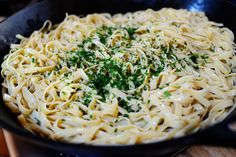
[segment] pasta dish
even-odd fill
[[[50,139],[76,143],[101,144],[132,144],[145,143],[169,139],[190,134],[224,119],[234,106],[234,99],[236,94],[234,69],[236,64],[234,37],[232,32],[222,24],[209,21],[203,12],[191,12],[183,9],[177,10],[169,8],[164,8],[158,11],[148,10],[131,13],[111,15],[107,13],[97,14],[90,14],[84,17],[66,14],[64,21],[59,24],[53,25],[50,21],[46,21],[41,29],[33,32],[28,38],[18,34],[19,44],[12,44],[10,51],[5,57],[2,66],[1,74],[4,79],[3,85],[3,99],[12,112],[16,114],[19,121],[26,129],[36,134]]]

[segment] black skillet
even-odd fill
[[[35,30],[40,28],[45,20],[49,19],[56,23],[60,22],[64,17],[66,12],[81,15],[97,12],[122,13],[134,11],[149,8],[157,10],[163,7],[184,8],[194,11],[204,11],[209,18],[214,21],[223,23],[236,34],[236,21],[234,21],[236,16],[236,6],[229,1],[219,0],[112,0],[66,0],[49,1],[40,1],[30,6],[10,17],[2,23],[0,25],[0,56],[2,61],[4,55],[8,53],[10,43],[16,43],[17,41],[15,37],[16,34],[21,34],[27,36]],[[72,144],[54,141],[34,135],[24,129],[17,121],[15,115],[11,113],[4,103],[1,96],[0,101],[0,126],[5,129],[21,137],[34,144],[57,150],[71,154],[78,154],[82,156],[135,156],[158,156],[167,154],[183,148],[183,147],[195,144],[204,144],[236,147],[236,132],[234,132],[230,126],[236,119],[236,110],[232,111],[230,115],[222,122],[200,131],[186,136],[161,142],[124,146],[94,146],[83,144]],[[2,83],[4,78],[0,78]]]

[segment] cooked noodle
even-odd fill
[[[232,32],[221,24],[209,21],[203,12],[190,12],[186,10],[177,10],[164,8],[159,11],[149,10],[111,16],[110,14],[91,14],[84,17],[80,17],[73,15],[67,15],[63,22],[54,26],[50,21],[46,21],[41,29],[33,32],[29,39],[18,34],[17,37],[22,41],[18,44],[12,44],[10,52],[3,61],[1,74],[4,78],[3,89],[3,96],[5,103],[12,111],[18,115],[18,119],[27,130],[48,138],[76,143],[107,144],[127,144],[144,143],[163,140],[190,134],[224,119],[233,107],[236,90],[234,83],[235,75],[233,71],[236,61],[234,54],[234,36]]]

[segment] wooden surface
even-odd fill
[[[236,149],[230,148],[217,147],[203,146],[195,146],[191,147],[183,152],[176,157],[236,157]]]
[[[24,146],[22,144],[17,137],[13,136],[7,132],[5,130],[4,133],[5,141],[1,130],[0,131],[0,157],[31,157],[32,155],[29,155],[35,153],[32,147],[33,146],[27,145],[29,146],[24,145]],[[178,155],[176,156],[179,157],[236,157],[236,149],[230,148],[217,147],[201,146],[193,146],[184,151]],[[25,150],[21,149],[24,147],[25,147]],[[7,144],[7,146],[6,147],[5,140]],[[35,155],[32,156],[36,157],[35,156]],[[54,156],[49,156],[52,157]],[[8,145],[8,149],[7,147]]]
[[[5,142],[4,137],[2,130],[0,130],[0,157],[3,157],[8,156],[8,150]]]

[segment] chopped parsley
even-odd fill
[[[188,55],[190,60],[196,65],[192,65],[195,69],[199,69],[198,68],[199,65],[203,65],[206,64],[209,57],[207,54],[201,54],[193,53]]]
[[[40,126],[41,125],[41,121],[39,119],[35,118],[36,122],[36,124]]]
[[[132,39],[133,41],[135,32],[137,29],[138,28],[133,28],[129,27],[124,29],[128,32],[130,39]]]
[[[129,115],[128,114],[124,114],[123,117],[129,118]]]
[[[92,98],[91,93],[85,93],[84,98],[83,96],[83,100],[82,100],[84,105],[88,106],[89,104],[92,100]]]
[[[132,90],[136,91],[129,95],[126,100],[118,98],[118,105],[128,112],[137,112],[141,107],[135,107],[127,102],[132,99],[134,99],[142,101],[141,94],[142,90],[146,90],[149,88],[147,84],[150,78],[159,76],[159,74],[167,68],[175,69],[175,72],[180,72],[185,66],[184,61],[187,65],[189,61],[193,67],[197,69],[199,63],[206,63],[209,56],[192,53],[188,55],[188,60],[185,58],[180,58],[176,56],[176,47],[174,44],[166,45],[155,45],[155,40],[152,41],[148,48],[159,49],[160,53],[156,54],[158,59],[147,53],[146,60],[139,54],[131,53],[127,53],[127,49],[132,48],[132,41],[136,39],[136,34],[138,37],[137,28],[132,27],[112,26],[98,26],[96,30],[83,40],[82,44],[78,45],[77,50],[66,53],[66,65],[75,69],[78,68],[86,69],[85,72],[89,79],[87,85],[93,89],[101,97],[100,101],[106,102],[110,94],[110,88],[116,88],[122,91]],[[112,34],[119,32],[121,42],[112,46],[108,44],[108,40],[110,40]],[[84,95],[81,102],[87,105],[92,101],[92,93]],[[169,97],[172,95],[167,91],[163,92],[164,97]],[[59,71],[64,65],[60,64],[54,69]],[[133,66],[132,71],[128,65],[127,62]],[[64,74],[64,78],[67,79],[68,75]],[[96,44],[99,40],[102,45]],[[118,54],[122,57],[113,57]],[[157,40],[160,38],[157,34]],[[185,47],[182,45],[181,50]],[[164,88],[162,86],[158,89]],[[125,114],[124,117],[129,116]],[[131,108],[135,108],[135,110]]]
[[[122,99],[120,100],[119,101],[119,106],[126,110],[128,113],[133,111],[131,108],[131,106],[129,106],[128,102]]]
[[[159,65],[156,69],[155,71],[155,69],[151,69],[151,71],[152,75],[156,76],[160,76],[159,75],[164,69],[164,65]]]
[[[89,66],[88,62],[89,64],[89,62],[93,62],[95,58],[95,54],[94,53],[89,51],[84,51],[86,50],[83,49],[79,50],[75,52],[67,52],[70,53],[74,54],[72,56],[72,58],[71,56],[68,60],[68,63],[66,63],[70,66],[68,67],[72,66],[76,66],[76,65],[80,68],[84,68]],[[83,61],[85,60],[86,62]]]
[[[118,102],[119,106],[126,110],[128,113],[133,112],[137,112],[141,109],[139,105],[135,111],[132,107],[126,100],[120,98],[118,99],[119,103]],[[127,114],[122,115],[125,117],[130,116]]]
[[[105,87],[109,84],[111,87],[120,89],[121,90],[129,90],[129,81],[133,81],[134,84],[136,88],[140,86],[143,82],[145,78],[145,75],[140,71],[143,69],[139,68],[136,70],[135,70],[133,74],[128,74],[123,70],[124,66],[127,66],[123,63],[119,62],[112,59],[104,59],[106,60],[102,60],[98,61],[98,64],[101,65],[99,69],[94,70],[91,74],[88,74],[88,75],[90,79],[90,83],[96,88],[98,92],[103,98],[104,101],[105,99],[105,95],[109,93],[108,92]]]
[[[190,60],[194,63],[197,64],[197,60],[199,56],[198,54],[194,53],[190,55],[189,56]]]
[[[215,52],[215,46],[211,46],[210,50],[211,52]]]
[[[164,97],[168,98],[169,96],[170,98],[171,94],[169,91],[164,91],[163,93]]]

